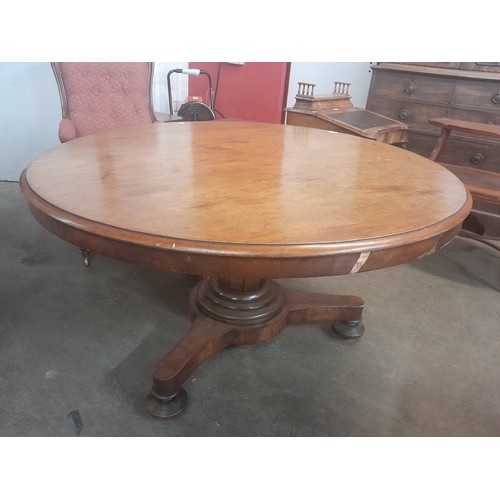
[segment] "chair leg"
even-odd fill
[[[87,267],[91,266],[90,265],[90,251],[86,249],[81,248],[81,253],[84,261],[84,265]]]
[[[461,231],[458,236],[466,238],[472,239],[488,246],[498,251],[500,251],[500,246],[497,245],[480,236],[473,234],[469,233],[466,231]]]
[[[437,162],[437,158],[440,154],[449,136],[451,131],[450,129],[442,128],[440,135],[436,144],[429,158],[430,159]]]

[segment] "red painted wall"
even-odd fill
[[[284,110],[286,106],[290,64],[286,62],[247,62],[242,66],[213,62],[190,62],[189,68],[203,69],[209,73],[212,79],[213,90],[215,93],[218,79],[218,89],[216,97],[215,108],[226,118],[240,119],[271,123],[284,123]],[[209,104],[208,85],[208,78],[203,74],[197,77],[189,76],[189,95],[202,97],[204,103]],[[216,119],[222,119],[221,115],[216,112]]]

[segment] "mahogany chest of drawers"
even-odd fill
[[[409,137],[405,148],[429,158],[438,138],[441,129],[429,124],[429,118],[449,118],[500,126],[500,63],[456,63],[378,63],[372,67],[372,77],[366,109],[403,122],[409,127]],[[463,133],[452,133],[439,159],[441,163],[467,169],[468,173],[481,175],[481,171],[500,175],[500,140]],[[493,208],[488,208],[493,218],[489,217],[486,221],[488,227],[486,233],[496,237],[500,237],[500,192],[497,203],[493,203]]]

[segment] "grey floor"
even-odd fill
[[[0,182],[0,436],[500,436],[500,253],[470,239],[458,238],[442,251],[410,264],[353,276],[284,280],[287,285],[302,290],[360,295],[365,301],[365,335],[358,341],[342,341],[331,335],[328,325],[296,325],[287,327],[278,337],[264,344],[229,348],[203,364],[185,385],[190,401],[184,413],[168,421],[156,420],[147,413],[144,402],[151,385],[152,366],[181,338],[189,325],[186,300],[193,283],[179,275],[152,271],[96,256],[88,269],[83,265],[79,250],[49,233],[33,219],[16,183]]]

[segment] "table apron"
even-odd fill
[[[334,252],[322,255],[275,257],[277,256],[247,255],[237,256],[230,254],[213,254],[146,246],[92,233],[66,223],[43,212],[31,203],[30,209],[34,217],[48,230],[62,239],[80,248],[88,250],[92,253],[153,269],[181,273],[235,277],[282,278],[330,276],[350,274],[384,268],[409,262],[433,253],[448,244],[459,232],[461,224],[441,233],[435,234],[419,241],[394,245],[390,247],[373,249],[360,247],[352,251]]]

